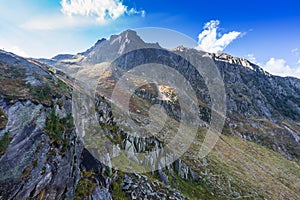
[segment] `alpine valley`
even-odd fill
[[[209,53],[181,46],[171,50],[164,49],[157,43],[145,43],[133,30],[127,30],[118,35],[97,41],[95,45],[86,51],[75,55],[63,54],[47,59],[24,58],[14,54],[0,50],[0,199],[104,199],[287,199],[300,199],[300,80],[296,78],[275,76],[243,58],[239,58],[223,53]],[[180,124],[181,112],[191,110],[190,105],[179,103],[177,95],[171,85],[144,84],[132,92],[129,105],[130,122],[135,121],[134,125],[125,120],[120,120],[112,111],[115,102],[111,97],[118,81],[130,68],[148,62],[166,64],[177,70],[190,83],[196,94],[201,122],[198,126],[196,136],[186,152],[172,163],[162,159],[164,145],[175,135]],[[175,55],[186,55],[200,61],[208,59],[217,67],[223,80],[226,96],[226,109],[225,124],[218,140],[212,151],[204,158],[194,154],[200,148],[208,129],[212,112],[210,95],[206,86],[205,77],[201,77],[182,57]],[[100,158],[91,151],[84,136],[90,135],[98,130],[87,129],[85,125],[91,123],[90,109],[94,111],[93,120],[113,145],[113,154],[99,154]],[[158,123],[161,121],[148,113],[153,105],[160,105],[169,119],[163,124],[161,129],[148,137],[139,137],[139,133],[131,132],[132,128],[146,126],[151,118]],[[132,167],[126,171],[115,168],[108,164],[114,158],[122,158],[121,151],[125,152]],[[135,163],[149,166],[151,170],[143,172],[134,167]],[[115,61],[120,68],[110,69],[107,65],[115,58],[122,58]],[[147,159],[141,160],[136,157],[135,153],[147,153]],[[92,101],[84,100],[85,95],[93,89]],[[132,82],[139,84],[144,81],[131,76]],[[105,148],[105,144],[100,141],[98,145]],[[156,70],[157,75],[162,73]]]

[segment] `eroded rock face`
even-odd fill
[[[284,78],[271,75],[255,65],[251,63],[245,67],[241,64],[236,63],[230,64],[230,60],[238,59],[228,56],[224,56],[222,61],[216,58],[216,63],[224,77],[225,87],[227,95],[227,120],[225,134],[233,134],[265,146],[280,153],[288,159],[300,160],[300,142],[296,138],[294,133],[299,131],[299,126],[296,125],[300,118],[300,103],[299,105],[300,93],[299,87],[300,82],[299,79],[288,77]]]
[[[3,140],[4,135],[8,133],[9,143],[3,154],[0,157],[0,199],[24,199],[28,198],[47,199],[73,199],[77,182],[80,176],[80,160],[83,147],[82,142],[78,140],[72,118],[72,102],[70,96],[70,87],[47,70],[47,67],[35,61],[25,59],[10,53],[0,51],[0,69],[2,77],[1,82],[0,107],[1,111],[1,121],[0,136]]]
[[[247,60],[243,58],[240,58],[234,57],[230,55],[223,53],[214,53],[216,54],[211,54],[214,60],[223,62],[228,63],[233,65],[237,65],[242,66],[248,68],[252,70],[258,69],[258,67],[253,65],[252,63]]]
[[[96,109],[98,112],[99,122],[107,133],[113,137],[123,137],[121,144],[114,145],[114,150],[112,155],[118,157],[118,153],[121,149],[125,151],[128,158],[135,162],[148,166],[152,169],[151,174],[154,175],[157,171],[159,180],[165,185],[169,185],[168,177],[164,171],[166,171],[174,178],[176,173],[181,178],[187,181],[199,182],[199,177],[196,172],[192,169],[179,158],[173,163],[171,161],[175,155],[171,153],[167,153],[163,151],[163,143],[154,137],[146,138],[132,135],[120,130],[113,134],[107,127],[110,126],[116,126],[110,105],[104,98],[96,97]],[[123,179],[122,184],[123,189],[126,193],[131,194],[131,199],[147,198],[145,199],[158,198],[164,198],[185,199],[184,195],[177,191],[169,188],[162,189],[161,183],[152,183],[148,181],[146,176],[135,172],[134,177],[128,174],[123,177],[118,177]],[[148,153],[144,160],[140,160],[133,154],[138,153],[144,153],[148,151]],[[160,187],[160,193],[155,192]]]
[[[170,199],[179,200],[188,199],[182,195],[178,190],[167,187],[159,182],[157,181],[152,181],[148,180],[147,176],[146,176],[134,173],[136,174],[128,175],[124,175],[123,180],[121,184],[122,188],[125,192],[126,193],[130,195],[131,199]]]
[[[112,198],[111,194],[107,188],[104,188],[96,187],[93,192],[91,199],[94,200],[112,200]]]
[[[80,181],[84,180],[88,180],[89,183],[91,183],[92,188],[88,188],[92,190],[91,194],[85,191],[80,191],[87,193],[83,196],[79,196],[78,193],[78,189],[80,188],[77,188],[77,192],[75,192],[75,197],[80,199],[82,198],[86,198],[98,200],[110,200],[112,199],[112,195],[110,189],[112,182],[112,178],[103,174],[106,174],[110,169],[107,168],[95,158],[93,156],[87,149],[83,149],[81,157],[81,162],[80,166],[81,174],[82,174],[78,184],[80,184]]]
[[[76,181],[79,175],[79,162],[74,163],[74,157],[80,158],[82,147],[81,143],[76,142],[76,133],[74,128],[67,132],[61,133],[65,143],[69,144],[68,148],[64,150],[62,146],[57,147],[52,143],[51,139],[45,130],[46,123],[46,119],[49,115],[51,108],[43,106],[42,104],[35,104],[29,100],[25,101],[16,101],[12,104],[6,99],[0,99],[0,107],[8,114],[8,123],[4,130],[0,131],[0,136],[7,130],[12,139],[5,153],[0,159],[0,194],[3,199],[21,199],[29,197],[34,198],[43,196],[44,198],[55,199],[65,198],[74,196],[75,186]],[[64,100],[62,109],[66,112],[70,114],[70,100]]]

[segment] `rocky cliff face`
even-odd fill
[[[25,59],[6,52],[0,51],[0,199],[175,199],[299,199],[300,160],[300,79],[273,76],[247,60],[224,54],[211,54],[181,47],[168,52],[156,44],[147,44],[133,31],[126,31],[109,39],[99,40],[96,44],[85,52],[74,55],[60,55],[48,60]],[[165,152],[162,148],[168,141],[168,135],[174,135],[179,125],[181,111],[190,109],[189,105],[179,104],[175,89],[168,85],[145,84],[131,93],[129,112],[133,123],[121,120],[111,111],[114,104],[112,93],[117,82],[125,72],[146,61],[167,64],[181,73],[191,84],[196,93],[201,121],[196,137],[187,151],[173,162],[161,157],[167,154],[170,159],[176,155]],[[194,155],[201,145],[211,116],[211,101],[204,79],[179,56],[184,54],[200,60],[211,58],[219,70],[225,83],[227,112],[225,126],[219,140],[209,155],[204,158]],[[149,112],[152,105],[159,105],[170,118],[156,134],[144,137],[130,131],[137,125],[142,127],[148,125],[151,118]],[[82,135],[96,134],[100,131],[104,132],[111,145],[101,143],[110,154],[105,153],[98,159]],[[128,171],[138,170],[138,164],[148,165],[150,170],[146,172],[129,173],[109,166],[117,158],[132,164]],[[96,94],[87,99],[83,89],[90,93],[90,85],[96,86]],[[109,70],[107,62],[112,60],[118,65],[119,69]],[[84,126],[95,122],[100,129],[88,129]],[[136,153],[145,153],[148,157],[142,160],[136,157]],[[127,154],[128,160],[122,157],[122,150]],[[88,114],[90,110],[94,110],[93,119]],[[55,71],[52,66],[67,73]],[[72,93],[72,89],[79,90],[79,93]],[[181,147],[179,143],[174,149]],[[99,162],[105,160],[106,164]]]
[[[83,146],[76,143],[76,134],[74,128],[69,123],[71,123],[71,98],[68,86],[50,73],[46,67],[6,52],[0,52],[1,62],[1,90],[0,107],[2,111],[7,117],[6,123],[1,129],[0,133],[2,137],[8,133],[9,139],[9,143],[0,158],[1,167],[0,171],[1,183],[0,191],[2,199],[22,199],[30,197],[39,198],[65,198],[73,196],[75,190],[74,185],[79,175],[79,165],[74,162],[74,157],[80,158],[80,153]],[[57,119],[58,131],[54,134],[52,130],[48,126],[54,121],[49,116],[51,111]]]
[[[299,79],[288,77],[285,78],[272,75],[255,65],[243,59],[238,59],[224,54],[222,55],[212,55],[215,59],[218,67],[223,75],[227,94],[228,122],[225,132],[228,134],[236,134],[246,139],[263,145],[275,151],[279,152],[288,159],[294,159],[299,161],[300,156],[299,141],[299,126],[297,125],[300,119],[300,108],[299,104],[300,94],[300,83]]]
[[[86,169],[86,164],[83,162],[88,158],[82,153],[83,149],[82,141],[77,137],[72,116],[71,87],[66,84],[63,78],[58,78],[59,74],[55,75],[45,66],[40,63],[31,60],[27,60],[12,54],[0,51],[1,64],[0,62],[1,80],[0,108],[2,117],[0,133],[1,137],[0,178],[0,199],[24,199],[28,198],[39,199],[72,199],[77,195],[76,186],[81,180],[82,174]],[[93,193],[86,195],[100,196],[110,196],[107,190],[103,192],[99,187],[101,180],[94,187],[99,189]]]

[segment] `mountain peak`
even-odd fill
[[[99,40],[92,48],[81,54],[87,57],[84,60],[84,62],[95,63],[104,62],[123,54],[137,49],[150,48],[162,48],[156,43],[145,43],[137,33],[136,31],[131,30],[127,30],[117,35],[113,35],[107,40],[105,39]]]
[[[138,36],[137,32],[129,29],[125,31],[124,31],[117,36],[121,37],[135,40],[137,39],[141,40],[142,39]]]
[[[120,44],[121,46],[119,50],[120,55],[121,54],[124,53],[126,46],[130,44],[134,46],[138,46],[138,47],[146,45],[144,41],[138,35],[136,31],[131,30],[127,30],[117,35],[112,35],[109,40],[110,44],[112,45],[116,44]]]

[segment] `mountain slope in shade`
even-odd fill
[[[164,56],[164,61],[180,71],[187,80],[194,83],[203,122],[209,121],[211,102],[202,78],[184,70],[185,64],[178,58],[162,49],[158,44],[147,44],[133,31],[128,30],[107,40],[100,40],[91,48],[85,52],[74,55],[60,55],[48,60],[28,60],[6,52],[0,52],[0,78],[1,86],[0,109],[1,122],[0,131],[1,140],[0,169],[0,197],[6,199],[21,198],[54,199],[136,199],[140,196],[144,199],[238,199],[299,199],[300,168],[299,164],[300,146],[299,142],[300,124],[300,80],[295,78],[285,78],[274,76],[248,61],[225,54],[211,54],[182,47],[171,50],[179,54],[187,54],[200,60],[204,57],[210,57],[216,65],[224,79],[226,94],[227,113],[225,127],[215,147],[207,157],[202,159],[194,156],[193,152],[198,151],[207,127],[205,123],[199,128],[197,137],[187,152],[173,163],[157,171],[131,174],[104,167],[83,145],[75,130],[70,116],[72,108],[71,99],[71,88],[84,88],[88,81],[98,86],[94,104],[97,112],[97,119],[101,128],[114,144],[114,148],[137,152],[151,152],[164,145],[164,138],[159,135],[145,139],[137,137],[122,129],[127,124],[122,124],[111,112],[111,93],[118,79],[128,68],[149,59],[149,48],[154,55]],[[176,95],[172,96],[172,86],[147,84],[135,91],[131,100],[130,112],[132,119],[139,122],[141,126],[147,125],[147,109],[155,102],[161,103],[171,119],[159,133],[176,133],[180,109],[186,109],[186,105],[178,106]],[[125,66],[125,60],[119,60],[119,69],[114,71],[106,68],[110,59],[120,56],[128,52]],[[94,105],[83,102],[84,107],[77,114],[88,121],[87,111]],[[68,73],[68,76],[59,71],[52,73],[51,66]],[[129,51],[137,48],[142,49],[132,56]],[[75,83],[70,77],[78,79]],[[18,80],[17,84],[13,84],[13,80]],[[117,151],[110,158],[118,155]],[[159,163],[153,156],[154,163]],[[158,98],[162,96],[171,98]]]

